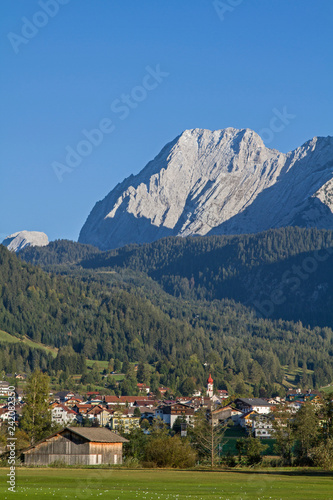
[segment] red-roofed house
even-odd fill
[[[5,422],[9,422],[8,421],[10,414],[10,410],[9,412],[8,408],[0,408],[0,425]]]
[[[147,395],[150,391],[150,386],[149,388],[146,384],[142,383],[137,383],[138,390],[142,393],[147,393]]]
[[[100,426],[105,426],[110,423],[110,419],[111,415],[110,410],[108,410],[100,406],[95,406],[88,411],[87,410],[86,416],[90,419],[97,421]]]
[[[73,407],[73,410],[79,414],[84,415],[92,408],[96,405],[94,405],[86,403],[80,403],[82,404],[78,404]]]
[[[83,399],[77,396],[78,397],[72,397],[68,399],[63,403],[66,407],[73,408],[74,406],[83,402]]]
[[[71,409],[61,404],[57,404],[52,408],[51,413],[52,417],[52,421],[58,423],[56,424],[65,425],[70,424],[77,419],[77,413]]]
[[[226,390],[219,390],[217,391],[218,393],[219,399],[225,399],[229,397],[228,391]]]
[[[128,405],[127,406],[131,407],[134,405],[135,401],[140,399],[140,397],[136,396],[105,396],[104,398],[104,402],[109,406],[107,407],[114,406],[119,406],[117,405],[124,406]]]
[[[161,386],[160,388],[159,386],[159,390],[158,388],[160,394],[163,396],[166,392],[170,392],[170,388],[168,387]]]
[[[86,392],[86,395],[88,399],[93,397],[96,398],[101,399],[102,397],[99,392],[95,391],[90,391]]]

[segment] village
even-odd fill
[[[317,390],[288,389],[285,397],[263,398],[231,397],[226,390],[215,390],[213,378],[209,375],[205,392],[196,391],[191,397],[179,397],[172,400],[162,397],[170,391],[166,386],[158,388],[161,399],[157,399],[148,386],[138,382],[139,395],[131,396],[102,395],[95,391],[89,391],[81,395],[69,390],[63,390],[49,394],[49,407],[55,432],[23,451],[24,463],[28,465],[49,465],[57,461],[70,465],[82,464],[91,465],[107,464],[118,465],[123,463],[123,444],[128,442],[127,436],[135,429],[142,429],[144,433],[149,435],[152,425],[157,421],[163,423],[169,430],[179,428],[181,437],[186,437],[188,428],[194,425],[196,413],[200,410],[205,412],[207,420],[212,427],[224,426],[230,429],[238,429],[240,434],[264,440],[274,438],[274,421],[277,417],[277,412],[286,412],[290,420],[307,402],[319,408],[324,396]],[[4,428],[12,417],[12,411],[5,399],[11,388],[8,382],[1,381],[0,386],[0,397],[2,401],[0,408],[0,425]],[[15,422],[19,424],[26,397],[21,389],[15,389]]]

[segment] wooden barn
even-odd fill
[[[109,464],[122,464],[122,444],[129,441],[104,427],[99,428],[87,427],[67,427],[53,434],[27,449],[24,453],[24,461],[26,465],[37,465],[46,466],[56,461],[60,461],[70,465],[82,464],[86,465]]]

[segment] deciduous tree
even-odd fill
[[[216,463],[227,426],[219,423],[215,425],[207,412],[199,410],[195,415],[194,422],[194,426],[191,433],[192,435],[192,443],[199,453],[202,456],[209,460],[211,467],[213,467]]]
[[[297,412],[293,424],[294,432],[296,440],[296,446],[295,450],[299,463],[306,464],[312,463],[311,453],[310,452],[312,448],[316,446],[320,432],[319,419],[313,404],[307,401]]]
[[[282,408],[278,408],[274,413],[274,419],[272,420],[273,430],[273,436],[276,441],[275,447],[276,451],[281,457],[285,465],[291,465],[292,461],[292,451],[294,443],[294,437],[292,421],[293,416],[290,411],[285,408],[281,407]]]
[[[43,438],[52,431],[52,425],[51,412],[49,406],[49,376],[38,370],[32,373],[27,381],[26,390],[25,404],[22,410],[22,416],[21,425],[22,429],[26,431],[29,437],[31,444],[33,444]]]
[[[252,465],[260,463],[262,460],[262,453],[267,449],[268,445],[265,445],[260,442],[260,439],[249,436],[251,437],[242,438],[237,440],[236,447],[240,455],[246,457],[246,461],[248,465]]]

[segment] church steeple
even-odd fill
[[[207,396],[211,398],[212,397],[214,392],[213,391],[213,380],[211,376],[211,374],[209,374],[209,377],[207,381]]]

